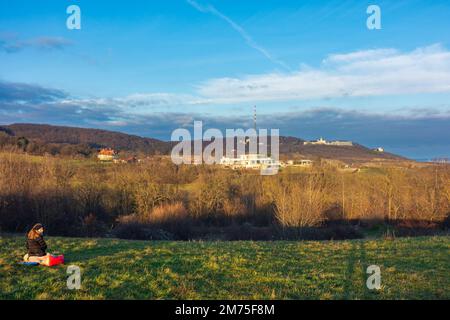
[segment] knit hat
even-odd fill
[[[38,223],[34,225],[32,229],[34,230],[38,230],[42,228],[44,228],[44,226],[40,223]]]

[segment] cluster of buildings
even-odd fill
[[[230,168],[235,169],[267,169],[271,168],[272,169],[279,169],[281,165],[279,161],[277,161],[270,157],[264,155],[258,154],[245,154],[238,157],[223,157],[220,161],[220,165]]]
[[[114,150],[110,148],[105,148],[100,150],[97,156],[98,160],[102,161],[103,162],[113,162],[120,159],[119,158],[118,153]]]
[[[245,154],[238,157],[222,157],[219,164],[223,167],[233,169],[241,169],[264,170],[268,169],[273,170],[277,170],[283,167],[309,167],[313,165],[313,160],[297,160],[279,161],[272,158],[272,157],[260,154]],[[105,148],[100,150],[97,156],[98,160],[102,162],[121,163],[138,163],[142,160],[132,157],[125,159],[120,159],[118,153],[114,150],[109,148]]]
[[[285,162],[282,162],[282,166],[286,166],[301,167],[310,167],[313,165],[313,161],[311,160],[304,159],[302,160],[289,160]]]
[[[257,154],[247,154],[236,157],[223,157],[220,161],[220,165],[227,168],[236,169],[251,169],[258,170],[273,169],[277,170],[283,167],[311,167],[314,161],[305,159],[303,160],[297,160],[279,161],[265,155]]]
[[[259,170],[272,169],[277,170],[283,167],[303,167],[305,168],[313,166],[313,161],[308,159],[280,161],[276,160],[269,156],[255,153],[251,154],[247,154],[231,157],[222,157],[219,163],[222,167],[234,169],[250,169]],[[120,159],[118,153],[114,150],[110,148],[104,148],[99,151],[97,159],[103,162],[124,163],[137,163],[142,161],[134,156],[126,159]],[[353,141],[328,141],[322,138],[319,139],[314,141],[305,141],[303,145],[315,145],[338,146],[353,146]],[[384,149],[380,147],[372,150],[376,152],[383,153]],[[197,163],[202,163],[202,159]]]
[[[120,159],[118,153],[113,149],[109,148],[105,148],[100,150],[97,156],[98,160],[102,162],[124,163],[137,163],[141,160],[134,156],[124,159]]]
[[[320,145],[339,146],[353,146],[353,142],[351,141],[328,141],[324,139],[321,137],[320,139],[312,141],[306,141],[305,140],[304,145]]]
[[[436,158],[431,160],[432,163],[443,164],[450,164],[450,158]]]

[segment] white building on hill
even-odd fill
[[[234,169],[255,169],[259,170],[264,169],[279,169],[280,165],[280,162],[275,160],[272,158],[265,155],[257,154],[250,154],[246,155],[241,155],[240,157],[236,158],[223,157],[220,161],[220,165]]]
[[[319,145],[338,146],[353,146],[353,142],[351,141],[328,141],[324,139],[321,137],[320,139],[313,141],[306,141],[305,140],[304,145]]]

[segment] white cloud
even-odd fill
[[[125,112],[138,115],[167,110],[171,108],[184,109],[194,106],[244,103],[296,101],[340,98],[345,97],[381,97],[391,95],[401,95],[425,93],[437,93],[450,92],[450,52],[438,44],[404,53],[393,49],[380,49],[329,55],[318,68],[304,67],[297,72],[250,75],[239,78],[220,78],[207,80],[196,87],[195,92],[191,94],[173,93],[141,93],[129,95],[124,97],[83,99],[67,98],[60,102],[67,105],[75,105],[83,107],[104,109],[117,108]]]
[[[218,103],[232,103],[252,101],[280,101],[318,99],[346,97],[377,96],[400,94],[433,93],[450,92],[450,52],[438,44],[408,52],[402,53],[393,49],[386,49],[359,51],[346,54],[329,55],[318,68],[304,68],[296,72],[286,73],[275,73],[247,76],[240,78],[221,78],[208,80],[198,87],[198,94],[208,101]]]

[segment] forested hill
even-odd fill
[[[11,136],[20,137],[24,137],[29,140],[39,144],[66,145],[77,145],[97,149],[105,147],[113,148],[118,150],[137,151],[150,154],[166,154],[170,152],[171,148],[171,144],[160,140],[136,136],[118,132],[96,129],[79,128],[73,127],[45,125],[43,124],[14,124],[0,127],[0,131],[4,131]]]

